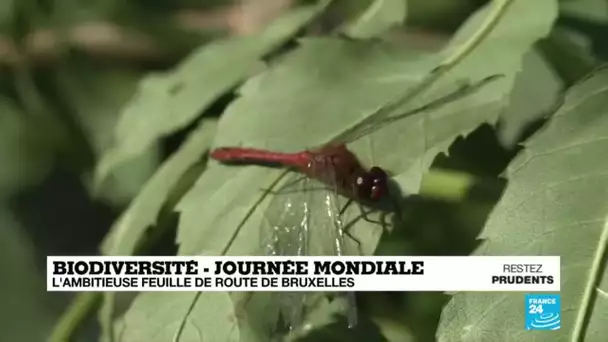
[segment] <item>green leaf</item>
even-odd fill
[[[268,298],[268,293],[263,293],[247,301],[247,306],[252,310],[253,314],[243,311],[243,307],[235,306],[234,301],[228,293],[218,292],[201,292],[195,293],[187,292],[159,293],[143,293],[138,295],[126,314],[121,319],[116,321],[114,331],[114,340],[139,342],[170,341],[189,342],[214,341],[263,342],[271,341],[272,336],[268,333],[273,327],[267,325],[266,317],[273,309],[273,303]]]
[[[227,109],[218,127],[221,134],[216,135],[216,145],[242,145],[286,151],[295,151],[310,147],[341,133],[346,125],[353,124],[371,114],[384,103],[415,84],[433,65],[423,65],[420,60],[407,63],[408,56],[407,51],[384,44],[347,41],[335,39],[308,39],[303,41],[299,49],[285,58],[270,71],[246,83],[240,92],[242,96]],[[243,218],[262,194],[261,188],[268,188],[279,172],[265,168],[249,167],[236,168],[213,165],[199,180],[178,206],[182,214],[182,219],[178,233],[181,254],[222,254]],[[243,234],[235,242],[241,246],[232,248],[232,254],[248,254],[258,247],[252,243],[260,239],[256,236],[261,217],[260,211],[256,210],[243,228]],[[412,75],[401,78],[394,74]]]
[[[377,109],[414,86],[435,66],[439,56],[412,55],[409,51],[380,42],[348,41],[333,39],[310,39],[302,41],[300,48],[265,73],[246,83],[241,90],[241,97],[228,108],[219,124],[215,146],[245,146],[290,152],[310,148],[341,135],[362,121],[376,115]],[[478,80],[494,74],[504,74],[503,78],[488,85],[474,94],[437,109],[404,119],[353,143],[351,147],[366,165],[379,165],[391,171],[407,193],[417,193],[423,175],[436,155],[445,150],[459,135],[468,133],[484,122],[494,122],[508,98],[523,55],[534,41],[548,32],[555,17],[555,1],[533,2],[517,1],[492,33],[471,55],[400,112],[425,104],[455,89],[463,79]],[[212,165],[178,206],[182,213],[178,237],[181,254],[217,254],[222,252],[237,234],[240,222],[259,200],[262,193],[259,188],[268,187],[279,172],[255,167],[229,167]],[[255,234],[260,224],[262,205],[241,227],[242,234]],[[453,38],[459,42],[469,36],[483,18],[483,13],[479,13]],[[370,233],[366,238],[365,250],[372,253],[379,235]],[[232,246],[232,254],[245,254],[252,249]],[[243,245],[254,243],[255,235],[249,235]],[[441,55],[447,54],[458,48],[452,44]]]
[[[289,152],[317,146],[333,140],[358,127],[367,120],[377,123],[385,117],[379,109],[416,87],[442,60],[458,51],[477,29],[488,12],[484,10],[471,18],[456,35],[450,45],[439,54],[433,55],[412,52],[383,42],[347,41],[336,39],[306,39],[301,41],[300,47],[276,63],[266,72],[248,81],[240,90],[240,98],[230,105],[220,121],[215,146],[248,146]],[[519,0],[513,4],[497,26],[470,55],[444,74],[425,92],[392,114],[400,114],[451,93],[463,84],[479,81],[496,74],[505,75],[467,96],[456,99],[448,106],[436,107],[389,125],[349,145],[366,165],[376,164],[386,168],[396,175],[395,179],[409,193],[417,193],[423,176],[435,156],[443,151],[458,137],[471,131],[484,122],[494,122],[507,101],[524,54],[534,42],[550,30],[557,10],[555,0],[531,1]],[[278,171],[260,167],[228,167],[213,163],[177,206],[181,213],[178,233],[179,255],[216,255],[220,254],[249,255],[259,251],[261,219],[268,201],[262,188],[272,188],[278,181]],[[355,226],[355,233],[362,242],[365,254],[372,254],[382,231],[377,225],[361,223]],[[268,312],[260,318],[260,311],[245,311],[270,326],[277,318]],[[240,299],[232,297],[238,306],[242,303]],[[182,320],[192,320],[188,314]]]
[[[292,342],[299,341],[316,329],[325,326],[327,322],[332,320],[332,316],[341,312],[343,303],[339,301],[330,301],[325,297],[321,297],[316,305],[312,309],[312,314],[308,315],[305,320],[301,325],[301,326],[289,332],[285,338],[285,342]]]
[[[375,0],[356,20],[344,28],[344,32],[348,35],[355,38],[370,38],[378,35],[395,26],[403,24],[406,16],[406,0]]]
[[[59,141],[55,138],[56,133],[51,126],[42,127],[41,122],[27,116],[21,111],[8,99],[0,96],[0,197],[9,196],[23,187],[31,185],[43,179],[51,169],[56,150],[59,148]]]
[[[434,83],[430,89],[411,101],[407,107],[417,107],[431,102],[460,86],[464,80],[473,83],[492,75],[502,75],[501,78],[486,85],[477,91],[434,110],[403,119],[356,142],[353,147],[362,151],[371,150],[371,153],[357,153],[368,165],[377,164],[393,172],[405,193],[414,194],[419,192],[422,178],[437,155],[447,150],[454,140],[460,136],[466,135],[483,123],[495,123],[501,113],[508,104],[516,77],[521,70],[523,57],[535,42],[549,33],[557,14],[556,1],[548,0],[530,2],[515,0],[507,9],[502,19],[483,41],[463,60]],[[487,7],[474,14],[463,26],[440,55],[449,56],[460,50],[462,45],[482,23],[491,7]]]
[[[43,341],[49,332],[53,322],[53,313],[47,305],[49,301],[46,297],[44,277],[39,272],[33,259],[34,251],[33,246],[3,203],[0,206],[0,273],[2,279],[0,283],[0,340],[6,341]]]
[[[213,137],[216,125],[215,119],[205,119],[201,121],[200,127],[193,131],[183,145],[166,161],[162,165],[144,186],[142,190],[111,228],[104,241],[101,248],[103,255],[134,255],[136,249],[143,241],[146,231],[151,227],[156,227],[157,219],[163,207],[182,178],[202,157],[208,148]],[[115,312],[114,306],[117,299],[113,293],[109,292],[104,294],[103,302],[99,318],[105,337],[111,336]]]
[[[562,79],[567,86],[570,86],[598,67],[600,62],[598,57],[593,54],[592,47],[592,42],[587,36],[568,28],[556,27],[547,39],[540,43],[544,53],[543,54],[551,64],[553,68]]]
[[[465,20],[468,15],[479,7],[480,2],[470,1],[436,0],[407,0],[407,14],[408,12],[407,23],[409,27],[415,27],[430,28],[436,30],[452,30]]]
[[[601,341],[605,336],[606,331],[605,325],[608,318],[608,272],[604,272],[604,275],[598,286],[594,289],[596,297],[595,304],[589,320],[589,325],[586,330],[585,339],[587,341]]]
[[[548,114],[549,111],[553,110],[564,86],[563,82],[548,63],[539,52],[536,48],[528,51],[524,58],[522,70],[517,76],[509,107],[501,114],[501,126],[499,132],[499,137],[503,145],[510,148],[514,146],[517,142],[527,125]]]
[[[136,246],[140,241],[147,228],[155,224],[161,208],[180,179],[196,162],[200,160],[209,146],[213,138],[216,125],[215,120],[207,119],[201,121],[200,127],[191,133],[180,149],[176,152],[166,161],[161,166],[145,185],[142,190],[112,227],[103,242],[101,251],[106,255],[133,255]]]
[[[57,66],[56,81],[57,89],[74,113],[74,118],[80,127],[95,156],[100,157],[112,146],[113,130],[118,118],[118,111],[135,92],[140,75],[126,70],[118,70],[101,67],[90,62],[84,58],[69,58],[67,63]],[[116,168],[112,172],[101,184],[96,184],[91,191],[95,195],[119,204],[126,204],[136,195],[154,171],[159,162],[159,152],[156,146],[150,146],[144,152]],[[91,180],[87,178],[87,185],[92,187]]]
[[[125,316],[122,330],[116,332],[117,336],[121,337],[120,341],[147,342],[165,342],[169,341],[190,342],[213,341],[240,342],[241,338],[233,308],[233,304],[228,293],[212,292],[200,293],[195,305],[190,312],[190,317],[181,328],[182,322],[181,317],[185,314],[197,293],[185,292],[158,292],[156,293],[143,293],[138,296]],[[176,331],[182,331],[177,338]]]
[[[217,99],[247,77],[263,68],[261,57],[282,44],[323,9],[325,5],[323,1],[323,5],[302,7],[289,12],[274,22],[261,34],[245,37],[236,37],[214,42],[195,51],[173,71],[165,74],[152,74],[141,81],[138,92],[123,110],[115,130],[114,147],[104,155],[96,170],[97,183],[101,182],[114,168],[141,153],[155,141],[188,125]]]
[[[374,321],[387,341],[392,342],[400,341],[403,342],[410,342],[417,341],[413,333],[405,326],[401,322],[397,322],[384,318],[379,318]]]
[[[560,13],[569,15],[594,21],[606,23],[608,20],[608,3],[603,0],[563,0],[560,6]]]
[[[9,1],[4,1],[0,3],[0,28],[4,34],[7,29],[10,29],[14,22],[15,2],[11,0],[7,0]]]
[[[537,341],[582,341],[587,334],[585,341],[600,341],[589,336],[605,336],[608,331],[606,324],[598,324],[608,313],[605,293],[607,272],[605,263],[608,247],[608,211],[605,205],[608,201],[608,160],[601,157],[608,148],[608,69],[602,69],[568,91],[565,101],[543,130],[526,142],[525,148],[510,165],[506,174],[510,183],[479,238],[485,240],[476,253],[482,255],[561,255],[561,292],[562,300],[561,329],[553,332],[530,332],[523,330],[523,294],[457,293],[443,312],[438,335],[440,341],[516,340],[524,335]],[[522,323],[522,330],[507,328],[506,321]]]

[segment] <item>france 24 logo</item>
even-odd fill
[[[561,313],[560,294],[530,294],[525,296],[526,312],[525,318],[526,330],[558,330],[561,326]]]

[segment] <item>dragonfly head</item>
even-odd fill
[[[372,167],[369,171],[357,177],[356,182],[356,186],[357,194],[360,198],[368,200],[376,201],[380,200],[389,193],[388,184],[388,175],[384,170],[378,167]]]

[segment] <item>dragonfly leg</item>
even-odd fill
[[[362,244],[360,240],[351,234],[350,229],[345,229],[344,232],[344,234],[350,238],[357,244],[357,248],[359,252],[359,254],[362,254]],[[351,225],[347,228],[350,228],[354,225]]]
[[[343,228],[343,233],[357,244],[357,249],[358,247],[359,254],[362,254],[362,245],[359,239],[353,236],[350,230],[358,219],[357,217],[356,219],[350,222],[345,226]],[[352,201],[354,200],[349,198],[347,202],[344,205],[339,212],[339,215],[341,218],[351,204],[355,201]]]
[[[366,212],[364,207],[362,205],[358,203],[358,204],[361,214],[360,216],[366,221],[370,223],[377,224],[381,225],[384,231],[387,227],[387,223],[385,221],[385,217],[384,213],[381,213],[381,220],[376,221],[369,218],[368,214],[369,214],[374,211],[373,209]]]
[[[351,230],[355,223],[361,218],[366,221],[374,224],[378,224],[382,227],[383,231],[387,231],[387,224],[385,220],[386,216],[385,212],[381,212],[381,220],[376,221],[369,218],[368,214],[374,211],[373,209],[366,211],[364,207],[358,202],[356,202],[360,210],[360,215],[346,225],[345,225],[343,229],[343,233],[348,237],[357,243],[358,247],[359,253],[362,254],[362,244],[360,240],[353,235],[352,236]],[[350,198],[340,211],[340,215],[343,215],[346,210],[354,201]]]
[[[354,220],[348,224],[345,228],[345,235],[349,236],[352,239],[356,241],[359,246],[359,251],[362,252],[361,247],[361,242],[350,233],[350,230],[356,221],[361,218],[366,221],[375,224],[379,224],[382,228],[383,231],[387,231],[387,224],[385,220],[386,216],[386,213],[380,212],[381,219],[377,221],[373,220],[368,217],[368,214],[374,211],[374,209],[367,211],[365,209],[361,204],[357,202],[357,204],[360,210],[360,215]]]
[[[352,204],[353,201],[354,200],[349,198],[345,204],[340,211],[339,214],[340,217],[343,216],[347,208]]]

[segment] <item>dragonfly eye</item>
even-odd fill
[[[380,168],[376,167],[372,167],[368,172],[364,174],[359,176],[356,183],[358,196],[362,198],[376,201],[382,198],[388,193],[387,179],[388,177],[385,171]]]
[[[376,185],[373,185],[370,192],[370,198],[374,200],[378,200],[382,198],[385,194],[386,193],[384,188],[380,186]]]
[[[381,168],[376,166],[375,166],[371,168],[368,173],[375,179],[382,179],[386,180],[388,177],[387,173]]]
[[[378,200],[384,197],[388,192],[388,176],[386,172],[382,169],[378,167],[372,167],[369,172],[369,175],[371,179],[372,183],[371,189],[370,196],[373,200]]]

